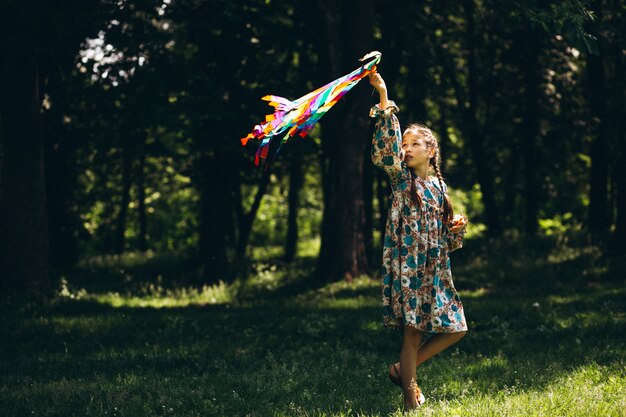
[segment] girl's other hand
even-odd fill
[[[373,72],[369,74],[369,79],[370,83],[379,93],[383,91],[386,91],[386,85],[382,77],[379,73],[375,72]]]

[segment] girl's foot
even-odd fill
[[[415,380],[416,379],[411,379],[409,383],[409,387],[405,390],[404,395],[404,406],[405,410],[413,410],[418,408],[425,402],[425,398]]]

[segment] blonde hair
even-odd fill
[[[441,159],[438,140],[437,138],[430,128],[420,123],[412,123],[403,131],[403,137],[409,134],[418,136],[424,138],[424,140],[428,149],[434,148],[435,152],[434,156],[429,160],[429,166],[432,166],[439,182],[444,198],[443,212],[442,221],[446,224],[451,223],[454,213],[452,205],[447,193],[444,191],[443,184],[443,177],[440,169]],[[415,187],[415,175],[412,170],[410,170],[412,179],[411,184],[411,195],[414,201],[421,210],[422,204],[421,198],[419,195]]]

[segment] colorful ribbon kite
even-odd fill
[[[267,158],[269,151],[270,143],[275,136],[287,131],[272,159],[276,157],[282,146],[291,137],[298,135],[303,138],[311,131],[317,121],[355,85],[363,78],[376,70],[376,65],[380,62],[382,53],[373,50],[358,61],[368,61],[352,72],[317,89],[294,101],[290,101],[282,97],[270,95],[263,96],[262,100],[269,101],[269,105],[273,106],[275,110],[274,114],[266,115],[265,122],[254,127],[253,131],[241,140],[244,147],[250,139],[262,140],[255,155],[255,165],[259,167],[260,159],[265,159],[266,170],[268,166]]]

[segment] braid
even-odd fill
[[[452,205],[446,192],[444,192],[443,183],[443,178],[439,168],[438,160],[440,155],[437,148],[436,156],[431,159],[431,164],[434,168],[435,172],[437,176],[440,187],[443,193],[444,200],[443,221],[445,225],[451,223],[454,213]]]
[[[413,201],[416,205],[419,211],[422,207],[422,202],[421,197],[417,191],[415,184],[416,175],[414,174],[412,170],[409,170],[411,178],[410,193],[411,196]]]

